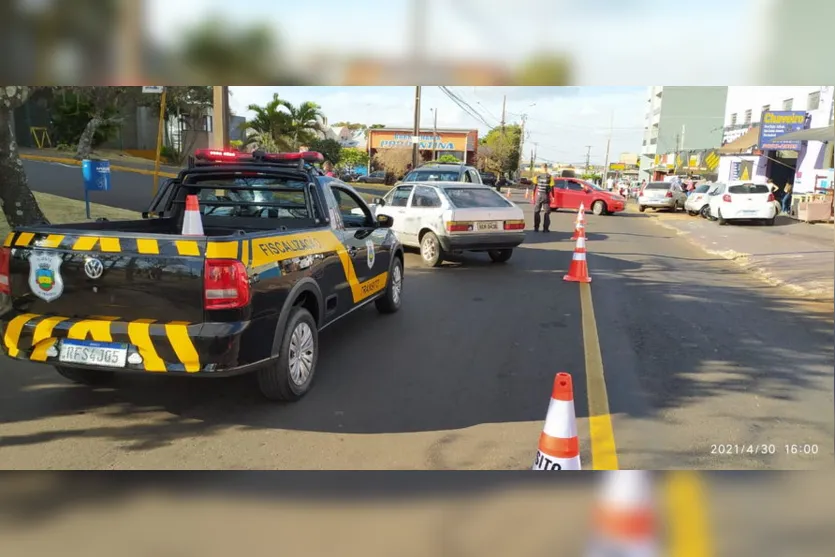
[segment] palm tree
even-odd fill
[[[317,132],[324,132],[325,127],[324,122],[324,115],[320,107],[317,103],[310,101],[305,101],[296,107],[291,102],[283,101],[282,106],[287,112],[290,118],[288,134],[292,139],[292,143],[294,150],[299,148],[300,145],[309,143],[317,138]]]

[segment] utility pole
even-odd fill
[[[503,135],[505,131],[506,115],[506,95],[503,96],[503,101],[501,119],[501,127],[502,133]]]
[[[592,147],[593,146],[586,146],[587,150],[585,168],[586,175],[587,174],[589,173],[590,163],[590,151]]]
[[[522,166],[523,164],[522,159],[525,135],[525,126],[527,115],[523,114],[521,117],[520,138],[519,143],[519,157],[518,170],[519,176],[521,179],[522,171]]]
[[[538,144],[534,142],[534,148],[532,149],[531,158],[530,173],[531,171],[531,179],[533,180],[536,157]]]
[[[117,59],[119,75],[118,85],[139,85],[142,80],[142,59],[143,47],[141,22],[144,16],[142,4],[134,0],[121,0],[119,8],[119,28],[117,48],[118,55]]]
[[[434,115],[433,136],[432,159],[433,163],[437,158],[437,141],[438,133],[437,129],[438,121],[438,117],[437,108],[433,108]]]
[[[213,86],[213,119],[212,148],[217,149],[223,149],[229,146],[229,86]]]
[[[415,87],[415,99],[414,118],[413,143],[412,164],[412,168],[417,168],[419,163],[420,131],[420,121],[421,99],[421,86],[419,85]]]
[[[610,118],[610,126],[609,135],[607,140],[607,144],[604,165],[602,173],[602,177],[604,182],[605,183],[608,178],[609,159],[610,155],[610,149],[613,131],[613,126],[614,112],[612,111]]]

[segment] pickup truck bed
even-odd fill
[[[182,207],[169,201],[159,217],[133,221],[61,225],[18,229],[9,234],[0,248],[0,327],[3,349],[9,357],[54,365],[64,375],[80,382],[97,382],[119,371],[128,371],[216,376],[258,371],[263,393],[270,398],[294,400],[306,393],[313,375],[312,368],[303,384],[287,385],[295,326],[306,322],[317,342],[311,356],[314,368],[319,344],[315,332],[373,299],[383,312],[398,310],[402,272],[402,249],[386,223],[378,224],[360,197],[343,183],[314,175],[307,177],[316,188],[308,201],[327,205],[310,209],[328,219],[259,219],[257,227],[242,228],[236,219],[204,216],[203,236],[183,236],[175,232],[182,224]],[[363,217],[347,214],[342,220],[339,206],[333,207],[333,191],[344,197],[350,195],[368,211]],[[169,185],[175,199],[199,192],[189,188],[188,169]],[[392,299],[390,273],[398,275],[396,303]],[[287,170],[267,168],[263,172],[283,174]]]

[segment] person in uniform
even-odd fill
[[[551,210],[550,203],[550,199],[553,189],[552,179],[550,174],[544,174],[537,177],[536,186],[536,193],[534,209],[534,231],[538,232],[540,228],[540,222],[541,218],[540,214],[542,211],[542,228],[543,232],[549,232],[550,224],[550,214]]]

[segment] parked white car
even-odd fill
[[[736,181],[720,185],[709,193],[709,209],[711,218],[717,220],[720,225],[725,225],[728,221],[749,220],[755,220],[770,225],[774,224],[778,211],[775,203],[775,199],[768,185],[742,181]]]
[[[700,215],[706,218],[709,216],[709,193],[721,184],[711,183],[706,183],[698,186],[688,197],[684,207],[687,212],[692,216]]]
[[[513,249],[521,244],[525,237],[524,211],[491,188],[483,185],[460,182],[415,182],[398,185],[381,198],[376,199],[372,206],[376,214],[384,214],[392,217],[394,221],[392,228],[402,244],[419,248],[424,263],[429,266],[441,266],[447,253],[465,251],[486,252],[494,262],[506,262],[511,258]]]
[[[644,212],[646,208],[661,209],[667,209],[674,212],[679,208],[683,208],[686,200],[686,195],[679,184],[671,182],[649,182],[639,194],[638,203],[639,207],[639,211]]]

